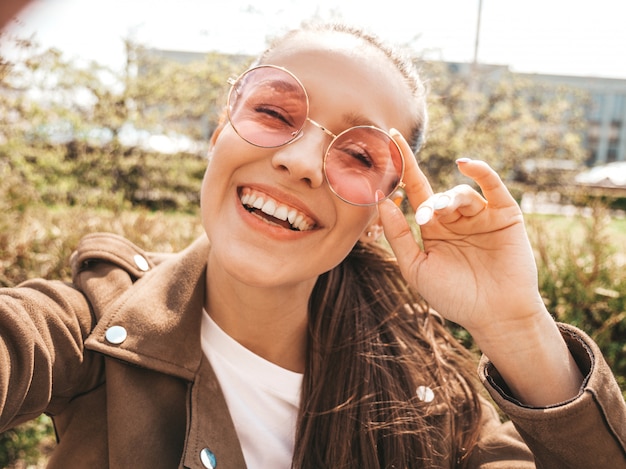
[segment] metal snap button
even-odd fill
[[[121,326],[113,326],[108,328],[104,335],[106,339],[109,343],[117,345],[122,343],[126,340],[127,336],[127,332],[125,328]]]
[[[133,258],[135,264],[140,270],[145,272],[149,270],[150,268],[148,261],[142,255],[138,254],[135,254]]]
[[[416,390],[416,395],[418,399],[426,403],[429,403],[433,401],[435,396],[433,390],[430,388],[426,386],[418,386]]]
[[[204,467],[208,469],[215,469],[217,465],[216,457],[212,451],[207,448],[205,448],[200,451],[200,459]]]

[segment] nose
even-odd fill
[[[272,163],[274,167],[286,173],[292,178],[306,183],[309,187],[314,188],[320,187],[324,183],[323,166],[324,152],[329,139],[327,133],[316,131],[315,127],[309,123],[298,137],[290,143],[282,147],[277,148],[272,159]]]

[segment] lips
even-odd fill
[[[315,228],[316,224],[313,219],[299,210],[278,201],[266,194],[249,188],[241,188],[239,195],[240,199],[245,208],[250,212],[255,214],[274,224],[296,231],[309,231]]]

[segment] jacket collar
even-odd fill
[[[99,320],[85,343],[86,348],[139,366],[175,376],[188,380],[192,380],[201,362],[200,327],[205,295],[207,258],[210,250],[208,239],[203,236],[183,251],[164,260],[133,283],[127,282],[126,288],[120,288],[119,295],[102,311],[94,311]]]

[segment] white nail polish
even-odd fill
[[[451,200],[451,198],[447,195],[442,195],[437,198],[437,199],[434,204],[434,209],[436,210],[440,210],[445,208],[450,204]]]
[[[426,206],[418,209],[415,216],[416,221],[418,225],[422,225],[427,223],[431,220],[433,213],[431,208]]]

